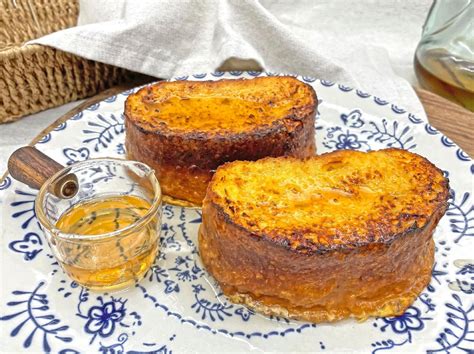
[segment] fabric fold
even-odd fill
[[[352,6],[359,8],[363,6],[352,1],[345,2],[337,1],[296,2],[289,18],[287,7],[274,2],[245,0],[200,1],[144,0],[139,2],[126,0],[113,1],[109,0],[91,1],[81,0],[79,26],[51,34],[31,42],[51,46],[90,59],[110,64],[157,77],[164,78],[195,73],[214,71],[230,58],[251,59],[266,71],[289,73],[311,76],[358,88],[403,107],[421,118],[427,118],[415,93],[408,82],[395,74],[389,53],[385,48],[365,41],[369,29],[361,30],[361,41],[348,40],[342,35],[347,29],[336,26],[342,13]],[[328,29],[311,24],[312,17],[323,26],[334,28],[329,36]],[[396,0],[384,1],[385,6],[400,7]],[[339,22],[340,26],[364,27],[364,24],[345,23]],[[371,11],[369,2],[361,2]],[[387,21],[398,21],[389,16]],[[355,13],[353,21],[358,21]]]

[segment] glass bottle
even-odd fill
[[[415,71],[419,82],[422,87],[458,103],[474,112],[474,2],[470,0],[434,0],[423,28],[422,38],[416,50],[414,61]]]

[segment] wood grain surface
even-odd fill
[[[12,177],[38,191],[46,180],[56,173],[63,169],[63,166],[35,148],[30,146],[26,146],[18,149],[11,155],[8,161],[8,169]]]
[[[414,88],[419,97],[426,111],[430,124],[447,136],[463,149],[472,158],[474,155],[474,139],[473,135],[474,131],[474,113],[437,95],[422,89]],[[87,100],[62,116],[45,129],[34,138],[30,145],[36,144],[41,138],[55,127],[92,104],[99,102],[108,97],[136,86],[150,81],[149,77],[146,82],[134,82],[125,84],[106,90],[99,94]]]
[[[423,105],[431,125],[432,125],[452,140],[468,154],[472,159],[474,155],[474,113],[440,96],[425,90],[414,88],[419,97]]]
[[[10,157],[8,161],[8,170],[13,178],[25,184],[34,189],[39,190],[48,179],[65,167],[32,146],[23,146],[15,151]],[[76,175],[69,173],[58,178],[49,186],[48,190],[59,198],[71,198],[78,192],[78,179]]]
[[[459,146],[472,158],[474,155],[474,140],[473,136],[474,120],[474,114],[460,106],[453,103],[437,95],[422,89],[414,88],[419,97],[426,111],[430,124],[447,136]],[[61,123],[71,118],[72,116],[93,104],[99,102],[108,97],[141,84],[156,80],[148,77],[144,81],[140,82],[134,81],[111,88],[87,100],[62,116],[42,131],[31,141],[30,145],[34,145],[46,134],[52,130]]]

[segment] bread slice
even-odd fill
[[[224,293],[233,301],[246,304],[261,312],[317,322],[338,320],[349,317],[364,319],[370,316],[392,316],[402,314],[429,282],[434,256],[433,231],[447,208],[448,182],[441,171],[423,157],[404,150],[388,149],[372,152],[338,151],[302,160],[291,158],[268,158],[253,162],[238,161],[221,166],[215,174],[209,186],[202,210],[203,221],[199,237],[200,254],[207,269],[219,282]]]
[[[225,162],[237,160],[255,160],[269,156],[293,156],[301,158],[315,154],[315,140],[314,121],[317,103],[316,94],[310,86],[292,77],[263,77],[248,80],[244,79],[196,82],[190,81],[161,82],[144,88],[127,98],[125,106],[126,144],[128,158],[144,162],[154,168],[165,195],[196,205],[201,205],[208,184],[216,168]]]

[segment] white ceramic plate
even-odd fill
[[[316,136],[318,152],[340,149],[378,149],[391,146],[405,149],[421,154],[443,169],[449,178],[453,194],[448,211],[435,231],[436,259],[431,284],[402,316],[395,318],[374,318],[362,323],[351,321],[319,325],[263,316],[228,301],[220,292],[214,281],[204,270],[197,251],[197,231],[201,218],[199,210],[168,206],[164,207],[161,254],[143,281],[134,288],[115,294],[90,293],[68,279],[53,258],[40,229],[34,213],[35,191],[7,177],[0,186],[1,217],[0,222],[1,238],[0,277],[1,281],[0,314],[0,349],[4,351],[85,352],[145,352],[162,353],[192,351],[214,352],[237,351],[359,351],[363,352],[400,351],[460,352],[474,349],[474,312],[473,308],[474,264],[473,258],[474,214],[472,192],[474,167],[469,157],[450,140],[424,121],[406,112],[400,107],[364,92],[330,82],[306,77],[297,78],[313,85],[320,99]],[[97,103],[58,126],[35,146],[64,165],[93,157],[124,156],[123,105],[131,90]],[[261,76],[273,74],[230,72],[192,75],[191,80],[214,80],[228,76],[232,78]]]

